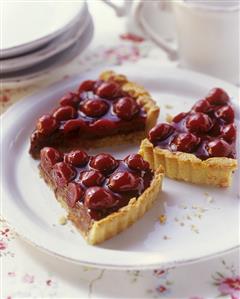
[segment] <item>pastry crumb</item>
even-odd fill
[[[167,113],[166,116],[165,120],[169,123],[172,121],[173,117],[172,115]]]
[[[185,225],[184,222],[180,222],[180,226],[184,226]]]
[[[198,235],[199,231],[195,225],[191,225],[191,230],[196,233],[197,233]]]
[[[208,203],[212,203],[214,200],[212,196],[207,192],[204,193],[204,194]]]
[[[159,216],[159,220],[161,224],[165,224],[167,220],[167,216],[163,214]]]
[[[59,219],[59,224],[61,225],[65,225],[67,222],[67,218],[65,216],[61,216]]]
[[[169,237],[165,235],[164,235],[163,239],[165,240],[169,240],[171,238]]]
[[[179,208],[186,209],[187,209],[187,205],[183,203],[181,203],[180,205],[179,203]]]
[[[169,104],[165,104],[164,107],[167,109],[172,109],[173,107],[173,106]]]

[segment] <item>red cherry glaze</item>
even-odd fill
[[[58,124],[56,120],[53,116],[49,115],[44,115],[38,119],[36,127],[37,127],[37,131],[42,134],[47,136],[52,134],[58,127]]]
[[[89,157],[86,152],[79,150],[74,150],[70,152],[66,154],[65,153],[64,160],[65,162],[75,166],[83,166],[87,164],[89,160]]]
[[[129,168],[133,169],[134,170],[138,170],[143,171],[141,170],[145,171],[149,169],[149,163],[143,159],[143,157],[139,154],[131,154],[133,155],[129,155],[125,160]]]
[[[217,118],[220,118],[226,122],[226,123],[230,123],[234,121],[234,111],[233,109],[230,105],[226,105],[221,107],[215,111],[215,114]]]
[[[81,173],[80,177],[80,181],[87,187],[98,186],[102,185],[102,184],[105,179],[105,178],[101,173],[100,171],[96,170],[88,170],[90,171],[85,171]]]
[[[193,149],[197,146],[199,142],[199,138],[197,137],[191,133],[181,133],[177,135],[176,135],[174,139],[172,141],[170,146],[172,151],[178,151],[185,152],[189,153],[193,151]]]
[[[215,139],[217,140],[210,141],[207,146],[207,150],[209,154],[210,157],[228,157],[230,153],[231,150],[229,144],[225,141],[222,139]]]
[[[84,91],[92,91],[94,88],[94,84],[95,86],[96,81],[92,80],[87,80],[83,82],[82,82],[79,87],[78,92],[80,93]]]
[[[222,136],[222,138],[228,142],[232,142],[236,140],[236,134],[237,134],[236,130],[236,126],[234,124],[231,124],[227,125],[223,127],[222,128],[222,132],[221,130]]]
[[[211,128],[213,124],[212,125],[212,121],[209,116],[203,113],[199,112],[193,114],[190,114],[188,117],[186,121],[186,126],[189,130],[191,132],[205,133],[209,131]]]
[[[222,105],[226,104],[229,100],[229,96],[228,95],[223,89],[219,88],[215,88],[211,90],[207,96],[206,99],[211,105]]]
[[[66,135],[67,134],[74,131],[82,131],[86,129],[87,127],[87,126],[84,120],[80,119],[74,119],[72,120],[68,120],[63,126],[63,131]]]
[[[116,102],[114,106],[114,111],[117,115],[120,118],[124,120],[131,120],[135,115],[139,113],[140,109],[139,105],[137,103],[133,98],[129,97],[123,97]]]
[[[108,185],[111,190],[115,192],[124,192],[129,191],[138,190],[142,182],[142,179],[139,177],[127,171],[125,172],[118,172],[110,177]]]
[[[210,110],[211,106],[209,102],[205,99],[201,99],[203,100],[199,100],[192,108],[193,111],[198,112],[206,113]]]
[[[75,206],[76,202],[80,201],[82,197],[84,192],[80,185],[74,182],[70,182],[67,187],[66,194],[66,200],[69,207],[72,208]]]
[[[64,162],[58,162],[53,166],[52,173],[53,178],[57,186],[63,187],[64,186],[74,178],[76,174],[75,170],[68,164]]]
[[[114,207],[115,206],[118,204],[118,199],[111,194],[108,190],[102,187],[96,187],[98,186],[94,187],[91,187],[86,190],[84,198],[84,205],[89,208],[92,209],[96,210],[100,210]]]
[[[156,125],[154,128],[153,127],[150,131],[148,135],[149,140],[152,142],[162,141],[162,140],[166,139],[169,135],[173,133],[174,129],[172,126],[166,123]]]
[[[220,135],[221,131],[221,125],[217,122],[215,122],[211,129],[208,133],[210,136],[216,137]]]
[[[180,122],[187,114],[188,113],[182,112],[180,113],[173,118],[172,121],[176,123]]]
[[[76,108],[78,105],[80,101],[80,100],[79,96],[76,93],[70,92],[67,95],[63,96],[60,100],[60,105],[63,106],[72,106]]]
[[[94,99],[92,100],[88,100],[81,104],[81,111],[83,111],[87,116],[92,117],[98,117],[103,116],[107,112],[109,108],[109,104],[105,101],[100,99]]]
[[[108,119],[100,119],[94,122],[94,123],[90,125],[91,131],[98,136],[101,136],[109,133],[109,134],[115,131],[118,127],[116,123]]]
[[[53,114],[53,118],[54,116],[57,121],[61,121],[75,118],[77,114],[76,109],[74,107],[65,105],[67,106],[59,107]]]
[[[101,97],[104,98],[114,98],[117,94],[120,87],[117,83],[113,82],[103,82],[96,90],[96,94]]]
[[[40,153],[41,165],[44,169],[44,170],[49,171],[53,166],[54,165],[58,162],[62,161],[62,156],[60,152],[53,148],[49,147],[46,147],[42,149]]]
[[[97,155],[91,159],[90,164],[91,167],[105,173],[105,172],[107,173],[111,172],[115,169],[116,169],[118,165],[118,161],[113,158],[110,154],[106,154],[102,153]]]

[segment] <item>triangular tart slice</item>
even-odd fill
[[[79,150],[63,153],[51,147],[46,147],[41,150],[40,159],[40,173],[47,183],[53,190],[57,199],[68,212],[68,217],[74,224],[89,244],[97,244],[114,236],[127,228],[143,216],[157,198],[162,185],[163,172],[160,168],[156,171],[151,170],[148,163],[138,154],[133,154],[121,160],[117,159],[110,155],[104,153],[93,156],[89,156],[86,152]]]
[[[48,146],[53,146],[65,150],[76,148],[83,148],[109,146],[126,142],[130,143],[139,142],[146,136],[148,131],[155,125],[159,112],[159,108],[153,100],[148,92],[142,87],[128,80],[125,76],[117,74],[111,71],[102,72],[98,80],[89,80],[82,82],[76,91],[68,93],[60,100],[59,105],[52,111],[42,116],[37,120],[36,127],[31,136],[30,154],[35,158],[38,158],[41,148]]]
[[[181,113],[175,116],[170,123],[161,123],[152,128],[148,135],[148,138],[142,141],[140,153],[150,164],[156,170],[160,165],[164,167],[166,176],[171,178],[199,184],[204,184],[213,185],[221,187],[227,187],[231,185],[232,175],[233,171],[237,169],[236,150],[236,143],[237,129],[234,123],[234,109],[230,102],[229,96],[222,88],[213,88],[205,98],[200,100],[194,105],[190,111]]]

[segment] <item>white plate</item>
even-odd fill
[[[5,73],[2,72],[0,75],[1,82],[6,83],[21,83],[21,87],[25,82],[29,84],[29,80],[33,80],[40,79],[49,72],[54,69],[54,70],[64,65],[75,58],[77,56],[84,51],[91,41],[93,36],[94,31],[94,27],[92,18],[89,14],[89,19],[88,24],[86,29],[75,43],[63,51],[53,56],[46,59],[42,62],[20,71]]]
[[[1,58],[14,56],[31,51],[45,44],[69,29],[82,18],[85,6],[85,2],[83,1],[74,2],[70,1],[68,3],[51,1],[32,1],[28,2],[18,1],[10,1],[4,0],[1,1],[2,15],[1,13],[2,21],[3,34],[1,42]]]
[[[33,52],[28,53],[24,55],[1,60],[1,74],[6,73],[20,71],[34,66],[50,58],[51,58],[67,49],[71,46],[82,37],[83,34],[89,24],[90,20],[90,16],[88,12],[86,7],[84,18],[81,18],[80,22],[76,23],[70,30],[62,34],[48,43],[46,46],[39,49]]]
[[[3,192],[3,215],[15,228],[18,233],[37,247],[57,256],[78,263],[97,267],[114,268],[150,268],[176,265],[196,261],[230,251],[239,246],[238,226],[239,222],[239,199],[237,193],[237,178],[239,172],[235,173],[232,188],[222,189],[193,185],[168,179],[164,180],[163,190],[153,208],[139,221],[124,232],[99,246],[89,246],[70,224],[63,226],[58,224],[59,217],[65,214],[56,201],[52,192],[40,178],[38,173],[37,162],[32,159],[28,153],[30,135],[36,120],[41,114],[46,113],[54,107],[61,96],[66,92],[76,88],[81,81],[88,78],[96,78],[99,72],[95,70],[73,79],[55,85],[18,103],[7,111],[2,118],[3,130],[1,142],[2,146]],[[220,86],[236,99],[238,91],[234,86],[219,80],[192,72],[175,69],[164,69],[144,66],[144,73],[140,64],[121,67],[115,67],[116,71],[127,74],[129,78],[148,88],[161,107],[161,121],[165,118],[166,112],[175,114],[180,111],[188,110],[196,100],[205,95],[212,87]],[[102,149],[99,151],[109,151],[117,156],[122,157],[138,149],[129,145],[128,147],[113,147],[109,149]],[[163,225],[157,220],[162,213],[167,215],[167,223]],[[166,105],[174,105],[170,111]],[[212,203],[209,196],[214,199]]]

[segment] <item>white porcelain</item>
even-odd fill
[[[109,0],[102,0],[108,5],[113,8],[117,15],[117,16],[126,18],[126,28],[127,32],[128,32],[140,35],[146,35],[144,30],[143,30],[141,22],[137,21],[140,19],[144,22],[145,26],[148,26],[152,28],[161,35],[161,37],[167,40],[172,40],[175,36],[175,30],[173,22],[173,17],[171,9],[171,2],[164,0],[147,1],[137,0],[127,0],[123,1],[121,5],[116,2]],[[137,15],[140,13],[141,16]]]
[[[3,58],[15,56],[31,51],[45,44],[69,29],[84,16],[85,1],[70,2],[58,2],[57,5],[55,1],[10,1],[4,0],[1,2],[2,12],[1,16],[2,18],[2,36],[0,50],[1,48],[1,53],[0,57]]]
[[[25,84],[30,84],[30,82],[34,83],[38,80],[40,80],[45,76],[51,71],[56,70],[60,67],[68,63],[83,52],[92,40],[94,31],[94,27],[93,22],[91,16],[89,16],[89,22],[85,30],[79,37],[76,41],[63,51],[52,56],[37,64],[23,70],[7,73],[0,73],[0,79],[2,83],[4,83],[5,88],[8,86],[13,86],[13,84],[19,84],[21,87]]]
[[[44,251],[72,262],[99,267],[122,269],[143,269],[183,264],[204,259],[228,252],[239,246],[239,196],[237,187],[239,171],[235,173],[232,187],[227,189],[220,189],[193,185],[164,178],[163,190],[153,208],[138,222],[122,233],[98,246],[89,246],[70,223],[64,226],[58,225],[59,217],[66,214],[55,199],[53,193],[39,176],[38,167],[38,162],[33,160],[28,153],[29,145],[29,137],[38,117],[52,109],[64,93],[76,88],[82,80],[97,77],[101,68],[65,81],[60,82],[14,105],[1,117],[2,129],[1,139],[2,193],[2,209],[3,215],[7,220],[24,239]],[[237,88],[232,85],[214,78],[188,71],[171,68],[157,68],[156,65],[140,64],[112,68],[118,72],[126,74],[131,79],[146,87],[151,93],[161,107],[161,113],[160,120],[164,122],[167,112],[172,114],[189,109],[195,101],[203,96],[214,86],[221,86],[232,96],[235,103],[238,92]],[[136,152],[138,148],[130,145],[113,147],[100,150],[112,153],[118,157],[122,157],[132,152]],[[166,214],[168,220],[165,225],[160,225],[159,218],[160,214]],[[202,218],[198,217],[199,208],[203,209]]]
[[[81,38],[86,29],[90,22],[90,16],[87,10],[86,11],[85,16],[72,28],[68,31],[59,36],[51,41],[44,47],[37,50],[29,53],[22,56],[13,57],[5,59],[1,61],[1,70],[2,74],[19,71],[32,67],[41,63],[48,59],[53,57],[61,53],[69,48]]]
[[[157,10],[153,8],[156,3],[149,2],[148,6],[151,6],[153,14],[149,12],[147,17],[144,17],[144,9],[146,1],[139,1],[135,16],[136,22],[145,34],[168,53],[171,59],[176,59],[178,57],[181,66],[209,74],[226,80],[236,84],[240,83],[240,76],[239,55],[240,51],[239,34],[240,10],[240,6],[238,1],[217,1],[211,0],[207,1],[181,0],[173,0],[171,3],[175,18],[178,44],[178,50],[168,43],[157,27],[152,25],[149,19],[155,18],[155,20],[161,27],[161,14],[155,15]]]

